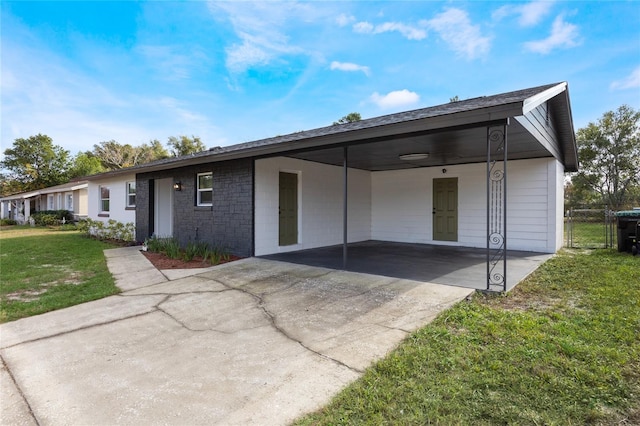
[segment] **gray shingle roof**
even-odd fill
[[[527,99],[563,83],[555,83],[489,96],[485,96],[424,108],[366,119],[357,122],[334,125],[304,131],[222,147],[218,147],[205,151],[186,156],[169,158],[120,170],[93,176],[88,179],[126,172],[144,171],[148,169],[156,170],[166,168],[181,167],[186,164],[207,162],[207,158],[215,162],[217,157],[227,157],[227,154],[245,152],[245,156],[250,157],[253,152],[257,153],[261,148],[270,147],[276,148],[283,144],[283,152],[292,149],[291,145],[300,142],[322,137],[330,137],[336,135],[346,135],[351,132],[356,133],[360,131],[420,120],[468,112],[506,105],[523,103]]]

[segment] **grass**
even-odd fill
[[[545,264],[509,294],[502,296],[477,294],[469,301],[461,302],[406,339],[401,346],[371,368],[359,379],[342,392],[324,409],[298,421],[299,425],[389,424],[498,425],[623,425],[640,424],[640,259],[614,250],[579,251],[565,250]]]
[[[570,225],[565,223],[565,234],[566,232],[565,243],[570,234],[571,238],[571,246],[575,248],[606,248],[605,244],[607,240],[606,234],[609,229],[609,225],[605,226],[604,222],[598,223],[574,220]],[[615,223],[612,228],[613,235],[608,237],[609,239],[613,238],[613,241],[608,241],[613,247],[617,247],[617,229]]]
[[[57,230],[46,228],[33,228],[28,227],[0,227],[0,323],[35,315],[97,299],[119,292],[107,268],[103,250],[114,246],[103,242],[87,238],[74,231],[61,232]]]

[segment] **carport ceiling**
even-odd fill
[[[356,144],[348,145],[348,167],[371,171],[378,171],[486,162],[487,158],[487,128],[484,126],[472,128],[428,134],[399,136],[389,140],[380,140],[372,142],[361,141]],[[550,157],[551,155],[534,137],[515,120],[511,120],[508,130],[508,160]],[[343,145],[288,154],[285,156],[338,166],[343,166]],[[429,157],[422,160],[407,161],[399,159],[400,155],[412,153],[428,153]]]

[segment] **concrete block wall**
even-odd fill
[[[253,160],[247,159],[215,163],[211,163],[163,171],[139,174],[137,178],[137,239],[141,241],[150,236],[153,232],[150,216],[153,206],[153,198],[149,197],[152,186],[151,181],[156,179],[171,178],[182,185],[182,191],[174,191],[173,204],[173,235],[183,247],[190,241],[206,241],[210,246],[222,248],[233,254],[244,257],[252,255],[253,247]],[[196,206],[196,185],[197,173],[213,172],[213,206]]]

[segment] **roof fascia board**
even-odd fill
[[[557,84],[557,85],[528,98],[524,100],[523,105],[522,115],[529,113],[543,103],[556,96],[561,93],[567,89],[567,83],[565,82]]]

